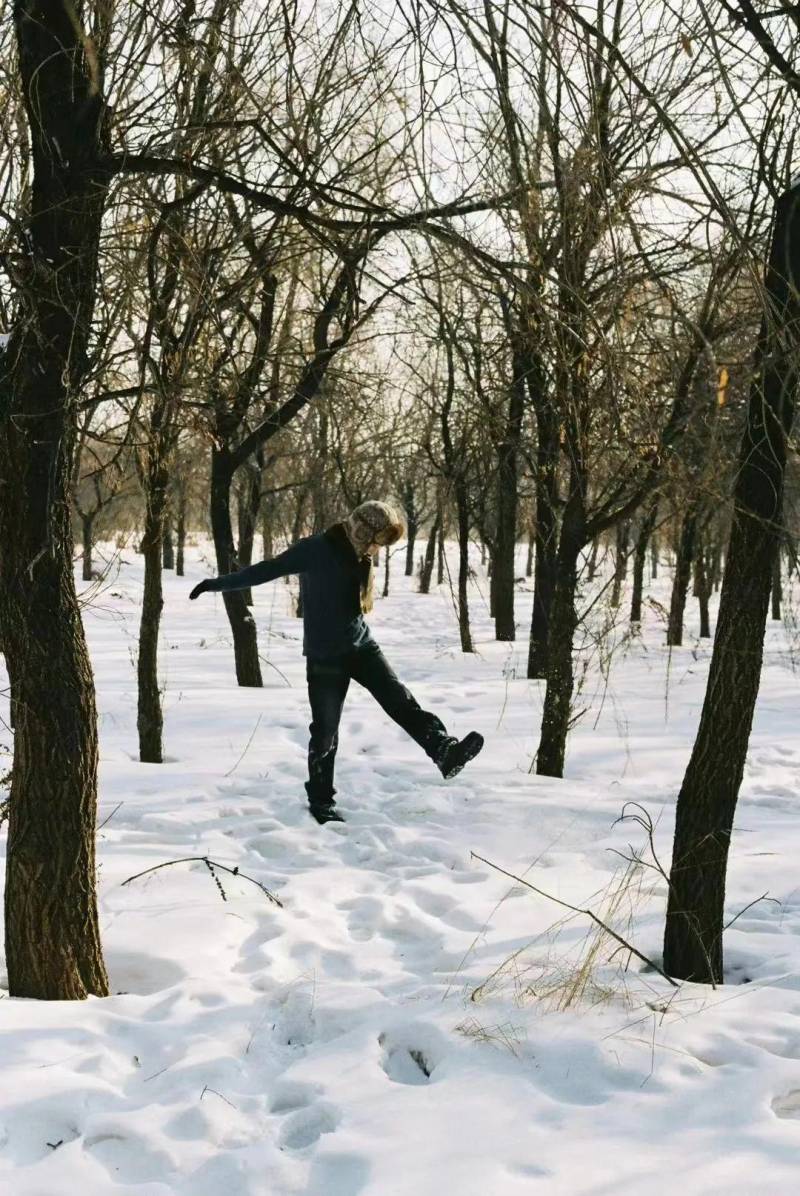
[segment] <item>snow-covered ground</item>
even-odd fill
[[[728,898],[730,918],[756,899],[726,935],[727,984],[719,989],[670,985],[589,923],[472,857],[475,853],[554,896],[593,909],[651,959],[660,953],[665,888],[652,868],[631,868],[624,857],[646,845],[640,826],[616,822],[627,802],[640,802],[656,825],[656,853],[668,864],[674,803],[702,702],[709,648],[697,645],[696,603],[689,601],[686,648],[663,648],[663,612],[648,605],[643,638],[625,641],[625,605],[609,673],[607,638],[594,646],[577,705],[587,709],[571,739],[566,780],[542,780],[531,773],[543,690],[524,678],[530,594],[520,592],[518,645],[493,642],[480,578],[472,593],[477,654],[460,654],[449,590],[417,596],[394,557],[391,597],[376,604],[372,627],[401,677],[458,735],[477,727],[488,738],[485,752],[449,784],[362,691],[352,688],[345,712],[337,776],[346,825],[317,827],[303,809],[307,711],[299,624],[283,581],[255,591],[266,688],[237,689],[221,598],[186,600],[191,584],[212,572],[208,550],[192,550],[185,580],[167,574],[162,650],[167,764],[137,763],[135,658],[142,565],[131,549],[85,611],[101,709],[99,880],[103,934],[114,997],[74,1004],[0,1000],[0,1192],[5,1196],[532,1196],[621,1193],[788,1196],[800,1190],[800,878],[798,679],[792,627],[770,625],[762,690],[732,851]],[[248,880],[219,873],[226,901],[203,863],[167,867],[123,886],[132,874],[186,856],[207,856],[263,883],[281,899],[281,909]],[[670,581],[665,575],[649,591],[663,606]]]

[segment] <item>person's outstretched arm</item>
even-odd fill
[[[287,575],[305,572],[312,568],[316,556],[311,538],[304,538],[274,558],[263,561],[232,573],[200,582],[190,593],[190,599],[195,599],[204,592],[221,592],[245,589],[268,582]]]

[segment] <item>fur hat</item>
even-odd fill
[[[365,555],[372,544],[386,546],[396,543],[405,533],[404,521],[395,508],[382,501],[370,500],[358,505],[343,522],[350,540],[359,555]]]

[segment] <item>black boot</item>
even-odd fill
[[[319,824],[323,825],[329,822],[338,822],[343,823],[345,820],[337,808],[332,798],[328,800],[309,800],[309,810],[312,816]]]
[[[481,750],[484,744],[483,736],[479,732],[472,731],[460,741],[454,738],[448,738],[440,752],[437,756],[435,762],[445,780],[450,779],[458,774],[468,762],[474,758]]]

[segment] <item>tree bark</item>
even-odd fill
[[[681,522],[681,529],[677,546],[666,641],[668,646],[681,646],[683,641],[683,626],[685,607],[694,559],[698,512],[692,504]]]
[[[441,523],[441,513],[438,509],[428,536],[420,575],[419,592],[425,594],[429,594],[435,560],[437,540]]]
[[[230,506],[233,471],[227,450],[213,446],[212,450],[211,477],[210,516],[218,570],[220,575],[235,571],[238,567],[233,535]],[[222,595],[233,637],[236,677],[239,685],[245,687],[262,687],[262,680],[258,651],[256,625],[241,591],[231,591]]]
[[[520,352],[514,352],[514,376],[511,383],[506,423],[503,438],[498,447],[497,527],[493,555],[493,606],[496,640],[503,642],[513,642],[516,637],[514,610],[515,602],[515,562],[519,498],[518,493],[518,459],[524,411],[526,388],[525,382],[527,359]]]
[[[93,576],[93,529],[95,516],[91,514],[81,514],[82,534],[82,581],[91,581]]]
[[[138,685],[138,708],[137,721],[140,761],[148,763],[161,763],[163,759],[163,718],[158,678],[158,648],[161,614],[163,607],[162,574],[162,557],[167,502],[166,498],[167,474],[162,464],[156,461],[152,474],[147,478],[146,495],[145,527],[142,543],[144,562],[144,584],[140,623],[137,669]]]
[[[548,648],[548,672],[539,745],[536,760],[537,774],[555,777],[563,777],[566,746],[571,717],[571,705],[574,682],[573,661],[573,641],[577,624],[576,601],[578,562],[584,541],[584,516],[580,499],[574,495],[564,515],[560,539],[555,584],[550,615],[550,636]]]
[[[414,487],[410,482],[405,484],[403,496],[403,502],[407,528],[407,537],[405,561],[405,576],[412,576],[414,571],[414,560],[416,540],[419,529],[419,512],[416,505]]]
[[[387,546],[384,550],[385,559],[384,562],[384,579],[382,595],[385,598],[389,596],[390,575],[390,558],[391,554]]]
[[[462,652],[467,653],[474,652],[469,619],[468,592],[469,564],[469,519],[466,486],[462,478],[457,478],[455,482],[455,492],[457,512],[459,555],[459,563],[457,597],[459,630]]]
[[[175,556],[172,524],[165,511],[162,541],[162,566],[164,570],[175,570]]]
[[[437,585],[441,585],[444,583],[445,565],[444,519],[440,520],[437,542]]]
[[[32,141],[33,178],[28,235],[29,257],[15,268],[27,272],[18,321],[5,353],[0,353],[0,617],[14,703],[15,744],[10,797],[5,899],[5,936],[10,995],[17,997],[62,1000],[108,995],[108,982],[101,950],[95,891],[95,833],[97,782],[97,729],[94,683],[74,586],[69,498],[75,448],[77,399],[87,366],[87,348],[94,306],[99,238],[108,180],[94,165],[104,151],[105,105],[102,96],[103,44],[87,55],[83,32],[71,8],[56,0],[42,0],[36,5],[15,5],[14,16],[23,97]]]
[[[186,508],[186,494],[185,487],[181,486],[179,491],[178,500],[176,533],[177,543],[176,566],[176,575],[181,577],[185,575]]]
[[[700,638],[711,638],[709,601],[711,590],[709,576],[709,555],[706,549],[701,545],[696,557],[695,568],[695,585],[699,608],[700,620]]]
[[[771,617],[773,621],[781,621],[782,593],[781,566],[780,545],[776,551],[773,567],[771,590]]]
[[[546,678],[548,671],[548,650],[550,610],[556,581],[558,542],[557,502],[558,490],[559,425],[548,403],[540,402],[535,407],[537,420],[538,438],[536,469],[536,545],[534,575],[534,592],[527,672],[529,678]]]
[[[618,523],[615,529],[615,565],[611,599],[611,606],[615,609],[619,607],[621,601],[622,587],[627,575],[627,566],[629,550],[630,523],[626,520]]]
[[[531,578],[533,574],[535,539],[535,531],[532,525],[528,533],[525,573],[526,578]]]
[[[634,553],[632,585],[632,595],[630,617],[631,623],[640,623],[642,616],[643,582],[648,544],[652,535],[657,515],[658,504],[656,500],[649,505],[642,519],[638,532]]]
[[[782,194],[777,203],[765,283],[767,304],[755,352],[755,368],[734,491],[734,509],[708,683],[697,736],[678,799],[664,943],[664,969],[674,977],[701,982],[723,981],[723,924],[728,851],[760,679],[764,637],[774,562],[780,540],[787,437],[794,419],[800,341],[800,186]]]

